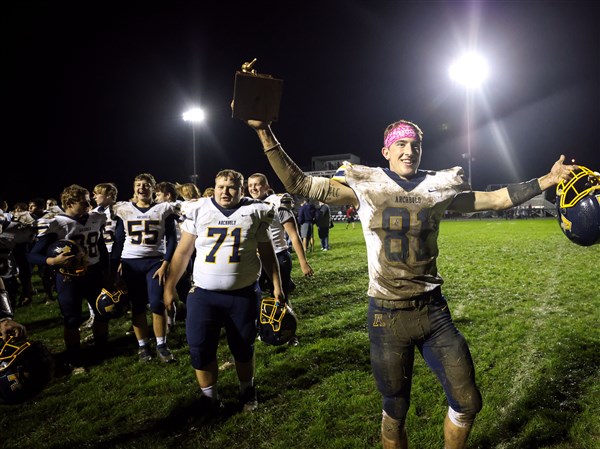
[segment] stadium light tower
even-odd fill
[[[488,68],[484,59],[478,55],[473,53],[469,53],[464,55],[449,67],[449,75],[452,80],[464,86],[466,93],[466,115],[467,153],[462,156],[468,159],[468,183],[472,186],[472,173],[471,164],[473,160],[471,150],[471,134],[472,94],[473,90],[478,89],[487,78],[488,74]]]
[[[191,182],[197,185],[197,181],[198,177],[196,165],[196,127],[198,123],[202,122],[205,118],[205,114],[203,110],[199,108],[195,107],[183,113],[183,120],[187,122],[191,122],[192,126],[192,140],[193,168],[193,173],[191,176]]]

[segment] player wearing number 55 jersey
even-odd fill
[[[177,243],[175,223],[178,216],[173,203],[154,203],[155,179],[151,174],[143,173],[134,178],[134,200],[129,202],[119,202],[113,208],[114,213],[118,218],[111,257],[114,265],[121,264],[121,276],[127,287],[132,306],[132,323],[139,347],[138,354],[141,361],[149,361],[153,358],[148,344],[149,330],[146,315],[146,307],[149,302],[152,315],[153,330],[156,338],[156,354],[161,361],[167,363],[175,360],[166,343],[167,321],[163,298],[163,287],[169,264]]]
[[[437,272],[436,261],[438,254],[437,240],[440,222],[445,210],[464,212],[505,209],[521,204],[564,179],[568,179],[573,166],[563,165],[564,155],[555,163],[549,173],[537,179],[489,192],[474,191],[463,181],[460,167],[435,172],[420,170],[422,130],[415,124],[404,119],[389,125],[384,132],[384,145],[381,152],[390,165],[385,169],[349,165],[332,179],[306,176],[283,150],[267,123],[249,120],[248,125],[256,130],[270,163],[289,192],[336,205],[351,204],[357,208],[366,241],[370,282],[368,291],[370,298],[368,317],[371,363],[375,379],[383,400],[382,443],[384,448],[408,448],[408,438],[404,423],[409,406],[415,347],[419,350],[443,386],[449,406],[444,425],[445,449],[464,449],[476,415],[482,407],[481,396],[476,385],[472,359],[466,342],[452,321],[445,298],[441,292],[442,277]]]
[[[38,239],[28,255],[29,261],[34,264],[46,264],[57,269],[56,282],[58,301],[64,320],[64,336],[68,360],[73,367],[82,368],[84,364],[80,354],[80,336],[79,327],[82,322],[82,300],[86,299],[91,307],[95,307],[95,299],[101,291],[108,272],[108,254],[103,238],[103,230],[106,219],[104,213],[90,212],[90,196],[88,190],[78,185],[71,185],[63,190],[61,197],[62,208],[65,211],[46,221],[44,226],[39,229]],[[48,249],[55,241],[64,239],[72,241],[84,250],[84,263],[80,270],[74,271],[64,268],[71,264],[74,256],[66,254],[48,254]],[[108,333],[108,321],[101,318],[95,320],[93,327],[94,341],[97,348],[105,345]]]
[[[254,365],[254,343],[257,331],[255,323],[261,293],[257,282],[261,272],[261,261],[274,284],[274,294],[283,301],[279,268],[269,233],[269,227],[275,215],[273,207],[265,203],[243,197],[243,176],[234,170],[223,170],[216,175],[214,198],[201,198],[188,209],[182,228],[182,236],[174,256],[165,285],[165,304],[170,308],[176,296],[175,287],[195,249],[196,255],[193,265],[193,287],[187,298],[186,334],[190,350],[191,362],[208,408],[217,401],[217,351],[221,327],[225,327],[229,346],[234,357],[240,385],[240,400],[242,408],[248,411],[256,408],[256,393],[253,385]]]

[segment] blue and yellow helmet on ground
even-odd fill
[[[21,403],[32,398],[46,386],[53,376],[54,364],[53,356],[43,343],[35,341],[18,341],[11,335],[6,341],[0,340],[0,402],[8,404],[16,404]]]
[[[593,171],[586,167],[580,166],[571,172],[573,176],[570,180],[558,184],[556,190],[556,202],[558,222],[564,234],[573,242],[582,246],[589,246],[600,243],[600,173]]]

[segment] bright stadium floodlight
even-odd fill
[[[489,73],[486,61],[480,56],[474,53],[467,53],[450,66],[449,71],[449,75],[452,80],[464,86],[466,91],[466,116],[467,152],[462,156],[468,160],[468,182],[472,189],[472,175],[471,164],[473,159],[471,152],[471,120],[472,98],[472,90],[479,88],[483,82],[487,79]]]
[[[191,122],[192,126],[192,139],[193,169],[193,173],[191,176],[191,181],[196,185],[198,176],[196,166],[196,140],[195,135],[196,125],[201,122],[205,120],[205,114],[203,110],[199,108],[193,108],[183,113],[183,120],[187,122]]]
[[[199,108],[193,108],[183,113],[183,120],[193,122],[191,123],[202,122],[205,118],[205,114],[203,110]]]
[[[449,72],[450,78],[468,88],[478,88],[488,76],[488,67],[486,61],[480,56],[474,53],[470,53],[463,56],[449,67]]]

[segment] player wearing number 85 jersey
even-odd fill
[[[404,423],[409,406],[415,347],[419,350],[443,386],[449,406],[444,425],[445,449],[464,449],[476,415],[482,407],[481,396],[476,385],[473,364],[466,341],[452,321],[445,298],[441,292],[442,279],[437,270],[436,261],[438,254],[437,240],[440,222],[445,210],[464,212],[506,209],[520,204],[570,176],[573,166],[563,165],[564,156],[560,157],[549,173],[537,179],[489,192],[474,191],[464,182],[462,169],[458,167],[440,171],[420,171],[422,130],[415,124],[404,119],[389,125],[384,132],[384,145],[381,151],[390,168],[375,168],[348,165],[344,173],[336,173],[334,179],[306,176],[283,150],[267,123],[248,120],[248,125],[255,129],[271,165],[289,192],[335,205],[351,204],[356,207],[363,227],[368,257],[370,302],[368,312],[371,364],[375,379],[382,398],[382,443],[384,448],[408,448],[408,438]]]
[[[36,264],[46,264],[56,269],[63,265],[68,265],[72,257],[64,254],[46,255],[50,245],[60,239],[71,240],[84,249],[87,269],[82,276],[73,276],[64,270],[56,270],[56,282],[58,301],[64,320],[64,338],[67,352],[68,362],[74,367],[81,368],[85,365],[80,354],[80,338],[79,327],[82,322],[82,300],[86,299],[91,307],[95,307],[95,300],[102,288],[108,272],[108,254],[103,238],[103,230],[106,220],[105,214],[90,211],[90,196],[88,190],[78,185],[71,185],[63,190],[61,197],[63,212],[50,219],[39,230],[38,239],[28,256],[30,262]],[[108,334],[108,322],[104,319],[96,319],[93,326],[94,340],[96,347],[104,347]]]
[[[117,187],[112,183],[100,183],[95,186],[93,191],[94,199],[97,205],[92,211],[102,213],[106,215],[106,222],[103,235],[106,246],[109,253],[112,251],[112,245],[114,241],[115,230],[118,217],[113,212],[113,207],[116,202],[118,193]]]
[[[182,228],[182,236],[174,256],[165,285],[165,304],[170,308],[176,296],[175,287],[194,251],[196,255],[193,267],[193,287],[187,298],[186,334],[190,349],[191,361],[204,399],[209,405],[217,402],[217,351],[221,327],[225,327],[229,346],[234,357],[240,385],[240,399],[243,409],[248,411],[256,408],[256,395],[253,383],[254,367],[254,343],[257,331],[255,322],[261,293],[258,284],[262,263],[274,284],[274,295],[283,301],[279,268],[269,233],[269,227],[275,215],[274,207],[260,201],[243,197],[243,176],[234,170],[223,170],[216,175],[214,198],[200,198],[187,212]]]
[[[115,184],[111,183],[102,183],[95,185],[93,191],[93,195],[96,206],[93,210],[93,212],[103,213],[106,217],[106,222],[104,227],[103,236],[109,255],[111,253],[115,235],[116,223],[119,218],[113,214],[112,209],[117,200],[118,190]],[[90,319],[81,326],[84,327],[89,327],[93,324],[95,316],[95,311],[93,307],[89,306]]]

